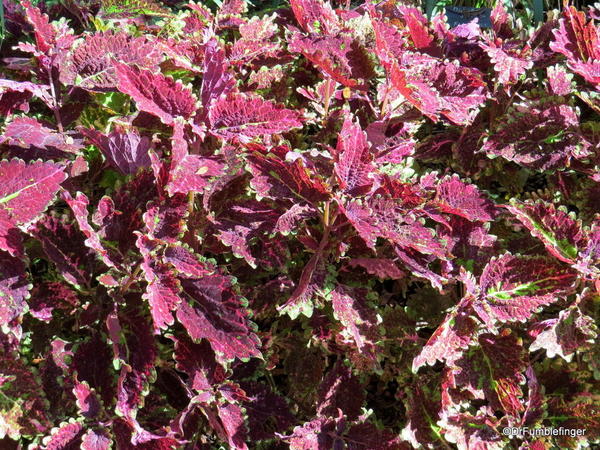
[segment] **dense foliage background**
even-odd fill
[[[0,85],[0,307],[0,448],[67,449],[403,449],[407,448],[540,449],[589,447],[600,441],[600,349],[595,343],[600,307],[600,39],[598,7],[556,9],[535,29],[497,3],[488,30],[471,23],[450,29],[440,14],[428,22],[420,10],[396,0],[365,2],[294,0],[289,3],[234,0],[180,5],[149,0],[36,2],[5,0]],[[585,429],[585,436],[504,436],[505,427]]]

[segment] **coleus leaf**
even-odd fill
[[[251,185],[261,197],[276,199],[288,199],[294,202],[303,201],[314,205],[328,198],[328,191],[325,185],[320,179],[313,177],[300,159],[290,162],[286,160],[287,147],[277,147],[269,150],[269,154],[264,151],[256,151],[247,156],[249,169],[253,176]]]
[[[357,450],[375,449],[380,450],[404,450],[409,446],[403,446],[388,431],[381,431],[369,422],[359,423],[347,421],[340,410],[338,417],[318,417],[303,425],[295,427],[289,439],[290,450],[321,450],[343,448],[350,448]]]
[[[296,203],[278,218],[273,230],[283,234],[287,234],[298,228],[299,224],[304,220],[310,217],[314,217],[316,213],[315,209],[310,205],[302,203]]]
[[[589,83],[600,84],[600,77],[599,73],[600,65],[599,61],[600,59],[600,33],[592,20],[587,20],[584,12],[577,11],[575,7],[571,5],[565,5],[563,12],[563,17],[558,21],[559,25],[558,29],[553,30],[555,40],[550,43],[550,47],[553,51],[561,53],[567,57],[568,65],[572,70],[585,78]]]
[[[0,251],[0,326],[4,326],[10,323],[12,320],[21,316],[27,307],[26,299],[29,297],[29,292],[32,286],[28,282],[25,270],[25,265],[21,260],[11,256],[6,251]]]
[[[79,301],[75,292],[62,283],[58,282],[43,282],[35,285],[32,291],[32,295],[28,302],[29,306],[29,313],[38,320],[49,322],[53,318],[52,314],[54,310],[60,311],[73,312],[74,308],[79,305]]]
[[[339,26],[339,18],[329,3],[322,0],[291,0],[290,5],[296,19],[300,25],[305,31],[310,32],[330,34],[338,30]]]
[[[87,90],[103,92],[115,89],[119,83],[113,63],[114,60],[130,65],[136,65],[142,68],[156,69],[161,58],[157,45],[150,42],[144,37],[134,37],[122,32],[114,32],[108,31],[86,36],[83,41],[73,50],[61,68],[61,80],[66,84],[74,84]]]
[[[116,333],[116,337],[123,339],[127,350],[127,357],[121,360],[122,366],[117,384],[116,409],[117,413],[135,427],[134,440],[139,439],[139,435],[144,433],[136,419],[138,411],[143,405],[151,382],[154,381],[155,361],[158,355],[158,349],[153,334],[153,330],[149,320],[144,316],[136,303],[131,302],[127,308],[123,308],[117,318],[120,328],[120,333]],[[112,342],[118,346],[120,342]],[[118,353],[115,357],[119,357]]]
[[[368,81],[374,74],[367,52],[357,41],[348,36],[343,35],[333,36],[312,35],[307,37],[296,33],[289,41],[288,47],[291,52],[300,53],[332,79],[347,87],[368,90]]]
[[[88,286],[91,281],[90,274],[94,272],[97,265],[93,250],[85,245],[85,235],[73,224],[65,219],[61,219],[54,216],[47,215],[30,228],[28,232],[41,242],[42,247],[47,257],[55,266],[58,273],[68,282],[75,287]]]
[[[243,307],[242,300],[235,291],[230,277],[222,274],[210,264],[200,259],[193,253],[181,246],[171,246],[166,249],[164,261],[170,264],[177,272],[177,276],[182,290],[181,295],[183,300],[177,307],[176,316],[193,340],[207,339],[220,361],[226,361],[235,358],[247,358],[260,355],[258,347],[260,342],[255,334],[251,331],[246,311]]]
[[[94,224],[99,227],[97,233],[100,239],[107,243],[107,247],[111,249],[111,256],[114,255],[113,260],[120,261],[123,255],[127,254],[128,250],[133,247],[133,233],[142,227],[143,223],[141,211],[150,200],[154,198],[155,192],[153,188],[154,176],[150,171],[141,171],[118,188],[111,197],[105,195],[98,201],[97,208],[92,218]],[[118,251],[111,246],[117,244]]]
[[[525,373],[526,373],[528,389],[527,403],[524,411],[522,415],[522,425],[531,425],[541,418],[544,413],[546,400],[540,384],[533,368],[530,364]]]
[[[150,238],[170,243],[176,243],[182,235],[186,227],[185,220],[188,215],[188,200],[186,196],[181,194],[177,194],[170,198],[159,201],[151,201],[147,206],[147,210],[143,217],[144,222]]]
[[[86,382],[99,396],[104,405],[112,404],[116,393],[116,382],[112,364],[112,352],[107,342],[98,334],[78,344],[68,367],[69,373],[74,377],[81,382]]]
[[[255,137],[274,134],[279,134],[302,126],[302,115],[298,112],[291,110],[253,95],[235,94],[229,94],[214,101],[208,115],[211,134],[224,140],[244,143],[248,143]]]
[[[338,177],[338,181],[343,192],[349,195],[354,196],[365,194],[370,190],[373,184],[371,177],[371,173],[374,168],[371,162],[372,158],[366,134],[360,127],[360,125],[353,123],[350,117],[347,117],[338,138],[336,151],[337,155],[337,160],[335,164],[335,171]]]
[[[292,414],[288,405],[284,398],[274,392],[266,385],[259,382],[250,381],[248,382],[241,382],[240,386],[246,394],[248,399],[244,401],[243,405],[246,411],[248,426],[248,439],[255,441],[274,438],[277,433],[285,432],[295,421],[295,417]]]
[[[3,182],[0,186],[0,250],[5,250],[13,255],[20,254],[18,240],[15,236],[17,232],[16,227],[28,224],[44,211],[53,199],[66,177],[63,167],[59,164],[38,162],[27,164],[20,160],[14,159],[10,161],[0,161],[0,178]]]
[[[199,343],[195,343],[185,335],[181,337],[173,338],[175,342],[175,349],[174,358],[177,364],[176,368],[188,375],[188,383],[191,388],[199,392],[212,392],[214,388],[218,386],[227,379],[225,368],[218,363],[216,359],[215,354],[207,340],[203,340]]]
[[[468,297],[464,297],[459,304],[454,307],[438,327],[417,356],[413,360],[412,367],[413,373],[426,364],[433,365],[437,361],[445,361],[449,366],[460,357],[472,341],[479,324],[473,317],[473,313],[471,308],[472,298]]]
[[[484,412],[474,415],[468,413],[463,413],[447,414],[440,423],[445,431],[444,438],[449,442],[457,444],[457,448],[470,448],[492,450],[501,450],[505,448],[505,443],[502,436],[497,430],[500,425],[496,417],[488,415]]]
[[[37,97],[52,109],[54,106],[53,99],[48,86],[25,81],[20,82],[6,79],[0,79],[0,93],[3,93],[0,97],[0,112],[5,113],[1,115],[8,115],[17,104],[28,101],[31,95]],[[14,96],[14,94],[29,94],[24,96]]]
[[[251,247],[251,240],[272,231],[280,214],[267,205],[256,201],[248,201],[243,203],[231,205],[224,213],[219,215],[214,222],[215,227],[218,232],[217,236],[224,245],[231,247],[231,251],[237,256],[244,258],[249,265],[256,268],[257,258],[252,254]]]
[[[381,279],[398,279],[402,278],[406,275],[393,260],[384,258],[354,258],[349,261],[349,265],[353,267],[359,266],[365,269],[370,274],[376,276]]]
[[[427,384],[416,382],[406,390],[408,398],[406,402],[407,415],[408,421],[401,434],[405,438],[415,447],[427,444],[433,447],[442,440],[440,434],[437,430],[437,419],[440,414],[440,401],[436,397]]]
[[[69,192],[65,191],[62,194],[62,198],[66,201],[72,210],[80,230],[86,236],[85,245],[94,251],[108,267],[116,267],[116,263],[112,260],[111,256],[107,250],[102,244],[98,232],[92,228],[88,220],[89,212],[87,208],[89,204],[89,200],[86,195],[80,192],[77,193],[74,199]]]
[[[440,114],[455,124],[468,125],[473,121],[479,109],[483,104],[489,94],[480,72],[475,69],[471,69],[452,63],[447,63],[431,57],[416,53],[404,52],[400,60],[390,59],[381,61],[386,69],[391,83],[407,101],[432,120],[437,120]]]
[[[50,23],[49,18],[46,14],[42,13],[40,9],[32,5],[29,0],[21,1],[21,4],[25,10],[25,16],[27,20],[33,28],[36,44],[35,48],[30,48],[30,46],[21,44],[19,47],[25,51],[30,51],[38,56],[47,55],[52,57],[61,56],[61,53],[70,48],[75,38],[71,29],[67,27],[65,23],[60,23],[56,24]],[[48,61],[41,60],[45,66]]]
[[[477,399],[486,399],[495,410],[502,410],[514,417],[523,409],[521,402],[523,394],[520,386],[525,380],[523,373],[527,367],[524,357],[524,350],[519,338],[508,330],[499,335],[483,334],[478,337],[478,346],[468,350],[461,358],[455,361],[451,370],[447,375],[451,378],[450,385],[458,389],[466,390]]]
[[[481,44],[481,46],[486,52],[494,66],[494,70],[497,74],[496,79],[501,85],[512,84],[516,83],[525,72],[533,67],[533,62],[530,54],[531,50],[527,46],[524,48],[518,48],[515,43],[509,42],[497,46],[495,42],[490,42],[486,44]]]
[[[294,290],[289,298],[284,305],[277,307],[281,313],[285,312],[289,315],[291,319],[296,319],[300,313],[308,317],[312,317],[314,305],[313,297],[324,289],[327,276],[326,268],[323,261],[323,249],[321,246],[311,257],[304,267]]]
[[[158,249],[156,243],[145,235],[138,234],[136,245],[144,259],[141,265],[147,284],[146,291],[143,296],[149,303],[155,329],[166,329],[169,325],[173,325],[174,321],[172,312],[176,310],[181,301],[181,286],[179,281],[173,272],[171,266],[161,261],[157,256]]]
[[[535,328],[545,328],[536,337],[530,347],[531,352],[541,349],[545,350],[549,358],[554,358],[557,354],[567,361],[571,361],[574,353],[589,346],[597,336],[597,332],[592,318],[582,313],[581,309],[577,306],[572,306],[567,309],[560,311],[558,318],[547,320],[535,325]]]
[[[59,450],[71,448],[76,448],[80,446],[82,437],[85,431],[84,425],[80,422],[71,421],[62,424],[57,428],[52,429],[51,435],[44,438],[45,448],[49,450]]]
[[[178,122],[174,127],[174,131],[172,141],[172,152],[171,169],[167,186],[167,192],[172,196],[176,194],[186,194],[190,192],[202,192],[208,186],[210,177],[222,175],[224,166],[217,156],[207,157],[188,153],[188,146],[185,139],[183,126]]]
[[[457,263],[467,268],[475,274],[479,274],[485,265],[496,252],[498,245],[498,237],[489,233],[489,227],[479,222],[472,222],[460,216],[453,216],[446,223],[440,224],[437,231],[438,237],[447,243],[448,251],[457,258]]]
[[[356,420],[360,414],[363,403],[365,399],[360,381],[357,377],[353,375],[351,370],[339,360],[332,369],[327,374],[319,387],[317,413],[321,416],[327,416],[334,417],[338,414],[338,410],[342,410],[349,420]]]
[[[510,206],[505,206],[531,233],[535,237],[541,240],[549,252],[555,257],[567,263],[574,263],[578,256],[578,251],[584,247],[585,239],[580,223],[574,219],[566,212],[556,208],[554,204],[545,202],[540,200],[534,203],[513,201]]]
[[[270,16],[266,15],[262,17],[253,17],[245,23],[241,24],[239,28],[240,38],[234,44],[231,50],[231,54],[229,59],[231,63],[236,64],[244,63],[248,64],[257,59],[262,59],[270,57],[275,57],[281,49],[280,44],[273,39],[278,31],[278,26],[274,21],[276,16],[274,14]]]
[[[118,89],[122,92],[131,96],[140,110],[154,115],[167,125],[173,125],[176,118],[190,119],[197,109],[195,98],[190,90],[177,81],[160,73],[156,74],[149,70],[127,65],[122,63],[115,62],[114,65],[118,79]]]
[[[17,440],[23,435],[45,434],[51,427],[47,402],[43,394],[43,390],[35,375],[22,358],[17,359],[3,350],[0,354],[0,390],[3,400],[0,404],[0,433],[4,436],[8,435],[12,440]]]
[[[561,296],[565,296],[572,292],[578,274],[566,265],[544,256],[515,256],[508,253],[493,259],[484,269],[479,281],[481,296],[474,304],[474,308],[478,315],[491,330],[495,328],[494,322],[526,321],[540,308],[559,300]]]
[[[592,224],[588,231],[586,236],[587,244],[578,254],[578,258],[576,263],[573,267],[580,271],[580,272],[593,280],[600,272],[600,217],[597,217]]]
[[[112,446],[113,441],[105,430],[98,430],[90,429],[83,435],[81,445],[81,450],[109,450]]]
[[[398,9],[406,26],[409,35],[415,48],[425,52],[432,47],[434,39],[428,25],[428,20],[420,10],[414,7],[401,5]]]
[[[151,142],[148,137],[142,136],[134,129],[127,131],[123,129],[116,129],[107,135],[103,134],[98,131],[93,129],[81,128],[80,131],[100,150],[111,165],[125,175],[135,174],[141,167],[150,167],[151,163],[148,151],[151,146]]]
[[[570,106],[562,104],[528,104],[530,105],[513,107],[510,113],[501,117],[497,128],[488,137],[482,148],[483,151],[491,155],[497,155],[526,167],[541,170],[553,169],[567,166],[572,156],[577,154],[579,148],[583,145],[581,136],[576,132],[579,121],[576,111]]]
[[[18,153],[23,153],[22,157],[28,156],[28,159],[34,159],[42,157],[46,159],[53,159],[64,158],[70,153],[77,153],[82,147],[80,142],[75,142],[72,137],[65,134],[59,133],[46,127],[36,119],[25,117],[19,117],[12,120],[7,126],[1,138],[0,142],[4,141],[8,145],[22,148]]]
[[[359,352],[365,353],[370,358],[375,358],[376,348],[377,342],[380,338],[378,328],[378,320],[377,315],[373,309],[368,305],[365,291],[357,288],[353,289],[346,286],[339,285],[333,290],[331,298],[332,305],[335,318],[340,321],[346,333],[348,333],[353,340]],[[350,412],[345,411],[347,415]]]
[[[226,381],[226,373],[224,368],[217,362],[215,352],[210,348],[208,341],[204,340],[198,344],[192,342],[186,338],[174,338],[175,344],[175,357],[178,369],[184,371],[189,377],[189,384],[191,388],[199,392],[194,401],[207,406],[212,406],[216,404],[219,423],[215,423],[216,418],[209,413],[209,420],[216,429],[219,434],[223,434],[233,448],[247,449],[245,442],[246,432],[244,412],[238,402],[245,396],[237,384]],[[217,401],[217,396],[222,396],[227,400],[223,402]]]
[[[493,203],[484,196],[474,185],[470,185],[460,180],[458,176],[445,177],[436,188],[436,197],[434,201],[437,206],[444,212],[458,215],[472,221],[476,221],[487,222],[493,220],[495,213],[495,209]]]
[[[210,110],[214,101],[234,90],[235,80],[232,74],[227,71],[225,56],[224,52],[215,38],[211,38],[205,45],[204,51],[203,72],[203,77],[201,91],[201,98],[202,104],[206,110]]]
[[[76,381],[73,389],[73,393],[76,398],[76,403],[81,415],[87,418],[96,418],[102,409],[101,403],[94,390],[91,388],[87,382],[80,382]]]

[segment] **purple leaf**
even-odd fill
[[[111,165],[125,175],[135,174],[141,167],[150,167],[151,163],[148,151],[151,146],[151,142],[149,138],[145,136],[140,136],[136,130],[127,131],[120,129],[113,131],[109,135],[105,135],[93,129],[81,128],[81,132],[100,150]]]
[[[341,189],[346,194],[353,196],[363,195],[369,192],[373,184],[371,177],[371,173],[374,168],[371,162],[372,158],[370,151],[370,147],[367,141],[367,137],[358,124],[353,123],[350,117],[347,117],[338,138],[336,151],[337,155],[337,160],[335,164],[335,169]]]
[[[156,74],[146,69],[131,67],[121,63],[115,63],[116,72],[118,77],[118,89],[133,98],[139,110],[144,111],[156,116],[166,125],[173,125],[176,118],[180,117],[187,120],[196,112],[196,100],[191,91],[179,82],[160,73]]]
[[[302,115],[298,112],[290,110],[256,96],[249,96],[241,94],[230,94],[215,101],[209,111],[209,119],[211,134],[227,141],[234,141],[242,143],[248,143],[255,137],[286,132],[292,129],[302,127]]]
[[[531,352],[541,349],[545,350],[549,358],[554,358],[557,354],[567,361],[571,360],[574,352],[587,347],[591,344],[597,335],[592,318],[582,313],[579,307],[573,306],[565,310],[560,311],[557,319],[550,319],[540,323],[546,328],[536,336],[530,348]]]
[[[473,185],[466,184],[456,176],[444,178],[437,187],[437,192],[435,202],[440,209],[444,212],[458,215],[472,221],[478,221],[487,222],[493,220],[496,213],[493,203],[489,200]]]
[[[114,65],[114,61],[149,69],[156,69],[161,58],[160,52],[155,44],[150,42],[144,37],[134,37],[122,32],[107,31],[85,36],[84,40],[72,50],[67,60],[61,67],[61,81],[66,84],[74,84],[88,90],[100,92],[114,90],[119,84],[118,79]]]
[[[25,310],[27,305],[26,300],[29,296],[29,291],[32,286],[28,282],[25,270],[25,266],[21,260],[11,256],[7,253],[0,250],[0,326],[8,325],[11,321],[21,316]]]

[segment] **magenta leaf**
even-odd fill
[[[49,450],[60,450],[70,448],[76,448],[80,446],[83,435],[85,431],[84,426],[79,422],[73,422],[63,423],[58,428],[54,429],[49,437],[45,439],[45,448]]]
[[[156,243],[147,237],[140,234],[137,239],[136,245],[144,259],[141,265],[145,278],[148,284],[143,298],[147,300],[150,306],[150,310],[154,323],[155,329],[165,329],[174,323],[173,312],[177,307],[181,301],[180,295],[181,287],[179,282],[169,265],[162,262],[157,258],[157,247]]]
[[[398,279],[402,278],[406,275],[393,260],[381,258],[354,258],[349,261],[349,264],[353,267],[359,266],[363,268],[370,274],[376,276],[381,279]]]
[[[153,69],[157,68],[161,56],[156,45],[150,42],[145,37],[133,37],[121,32],[116,33],[108,31],[87,36],[71,53],[61,69],[61,79],[66,84],[74,84],[90,91],[105,91],[114,90],[119,84],[115,68],[113,64],[114,60],[130,65],[136,65],[142,68]]]
[[[339,20],[334,10],[329,3],[322,0],[291,0],[290,4],[295,17],[298,22],[303,29],[308,32],[318,32],[322,30],[327,34],[337,30]]]
[[[543,256],[514,256],[508,253],[498,258],[494,258],[484,269],[479,281],[481,292],[480,300],[474,303],[474,308],[478,315],[490,329],[494,329],[494,322],[526,321],[539,309],[556,301],[572,292],[577,277],[576,272],[565,265]]]
[[[0,353],[0,389],[5,400],[0,405],[0,416],[2,420],[2,434],[7,435],[12,439],[19,439],[20,435],[46,434],[52,426],[49,417],[48,404],[38,379],[23,359],[16,359],[4,351]]]
[[[108,162],[115,168],[125,175],[135,174],[141,167],[150,167],[151,162],[148,152],[151,145],[150,139],[145,136],[140,136],[135,129],[130,131],[120,130],[115,130],[109,134],[105,135],[93,129],[82,128],[81,131],[104,155]]]
[[[150,238],[170,243],[176,243],[182,235],[185,229],[185,221],[188,211],[188,200],[185,195],[177,194],[169,199],[164,199],[160,202],[154,201],[150,202],[147,206],[147,210],[143,217],[144,222]]]
[[[4,326],[8,324],[13,320],[21,316],[25,310],[27,306],[26,300],[29,296],[29,292],[32,286],[28,282],[25,271],[25,266],[21,260],[11,256],[4,251],[0,251],[0,326]]]
[[[456,176],[444,178],[437,187],[437,192],[435,201],[439,208],[444,212],[458,215],[472,221],[478,221],[487,222],[492,220],[495,215],[495,209],[493,203],[489,200],[473,185],[466,184]]]
[[[3,93],[0,97],[0,111],[2,116],[7,115],[12,112],[12,109],[20,105],[21,110],[28,112],[28,106],[24,105],[32,96],[38,97],[49,107],[53,107],[53,100],[51,96],[49,86],[43,85],[25,81],[21,82],[5,79],[0,79],[0,93]]]
[[[90,388],[89,384],[86,382],[76,382],[73,391],[76,398],[76,403],[81,415],[88,418],[94,418],[100,413],[102,406],[94,390]]]
[[[498,336],[490,334],[481,334],[478,339],[478,346],[469,350],[459,359],[454,364],[448,375],[454,388],[467,391],[475,398],[487,400],[495,410],[502,410],[514,417],[523,410],[521,399],[523,395],[520,385],[526,380],[523,374],[526,368],[523,349],[514,333],[506,332]]]
[[[197,108],[195,99],[191,91],[179,82],[160,73],[156,74],[151,71],[120,63],[114,63],[118,80],[118,89],[133,98],[139,110],[147,112],[157,117],[167,125],[173,125],[176,118],[189,119],[195,112]]]
[[[339,361],[329,372],[324,378],[319,388],[317,413],[322,416],[336,416],[340,408],[350,420],[356,419],[360,414],[364,400],[364,395],[361,395],[362,391],[362,387],[358,378],[352,374],[351,370]]]
[[[231,278],[220,273],[210,264],[200,259],[193,253],[180,245],[166,248],[164,261],[172,266],[177,274],[177,282],[181,287],[180,297],[181,301],[177,306],[176,316],[193,340],[207,339],[210,343],[220,361],[226,361],[235,358],[246,358],[259,355],[259,341],[255,334],[250,330],[246,312],[242,305],[242,300],[235,291]],[[169,299],[172,299],[173,290],[169,290]]]
[[[230,141],[245,143],[249,142],[255,137],[274,134],[279,134],[302,126],[302,115],[296,111],[290,110],[256,96],[251,96],[240,94],[230,94],[215,101],[209,111],[210,131],[215,136]]]
[[[597,27],[592,20],[587,20],[585,13],[576,10],[574,6],[568,5],[563,10],[563,16],[559,21],[559,25],[558,29],[553,30],[555,40],[550,43],[550,47],[553,51],[561,53],[567,57],[569,67],[575,72],[582,76],[589,82],[595,84],[600,84],[599,68],[600,50],[598,50],[600,43],[600,34]]]
[[[380,338],[378,328],[378,319],[374,310],[368,303],[365,290],[357,289],[353,289],[343,286],[338,286],[333,290],[331,299],[334,315],[341,323],[345,334],[346,332],[354,342],[359,352],[363,353],[368,357],[375,358],[376,348],[377,342]]]
[[[348,87],[364,90],[368,88],[367,81],[374,73],[366,49],[360,43],[348,36],[343,35],[331,36],[312,35],[307,37],[295,33],[289,41],[289,48],[291,52],[301,53],[312,63],[332,79]]]
[[[368,193],[373,184],[371,177],[371,171],[374,169],[371,163],[372,157],[369,144],[367,142],[367,137],[358,124],[353,123],[349,116],[345,121],[342,129],[338,137],[337,150],[338,160],[335,165],[335,169],[342,191],[347,194],[352,196],[356,196]]]
[[[557,319],[550,319],[541,323],[545,329],[538,334],[530,347],[530,351],[535,351],[543,348],[551,359],[557,355],[568,361],[571,360],[574,352],[584,349],[590,345],[597,336],[592,318],[584,314],[577,306],[573,306],[565,310],[560,311]]]
[[[58,282],[44,282],[34,286],[31,294],[31,298],[28,300],[29,312],[36,319],[48,322],[53,318],[53,311],[64,311],[71,314],[75,308],[79,305],[79,300],[75,292],[62,283]]]
[[[578,120],[576,112],[571,106],[551,103],[531,104],[526,108],[516,107],[506,115],[502,116],[494,133],[490,135],[483,146],[483,150],[490,155],[497,155],[526,167],[544,170],[553,169],[566,166],[571,158],[578,153],[583,141],[577,130]]]
[[[26,117],[19,117],[12,120],[7,126],[1,139],[11,147],[11,153],[16,156],[30,160],[34,160],[39,158],[50,159],[62,159],[71,154],[78,153],[81,148],[80,142],[75,142],[72,137],[67,135],[58,133],[44,126],[38,121],[34,119]]]
[[[577,259],[579,250],[583,247],[584,241],[583,231],[579,222],[566,212],[556,208],[553,204],[540,201],[534,202],[519,202],[515,201],[509,206],[505,206],[531,233],[535,237],[541,240],[550,254],[562,261],[572,263]]]
[[[108,434],[103,430],[94,430],[90,429],[83,435],[81,445],[81,450],[109,450],[112,446],[112,440]]]
[[[38,162],[28,164],[14,158],[12,161],[0,161],[0,178],[3,182],[0,186],[0,250],[5,250],[14,255],[19,253],[15,238],[16,226],[26,225],[36,219],[46,208],[50,204],[66,177],[62,166],[58,164]]]
[[[418,369],[427,364],[432,365],[437,361],[444,361],[448,364],[451,364],[463,355],[464,352],[472,341],[474,337],[473,336],[478,326],[477,321],[473,318],[469,298],[465,298],[455,307],[451,311],[429,339],[418,355],[413,359],[412,368],[415,373]]]
[[[78,191],[74,199],[69,193],[65,191],[62,196],[72,210],[80,229],[87,239],[85,241],[85,245],[94,251],[108,267],[115,267],[115,263],[111,258],[106,248],[102,245],[98,232],[91,227],[88,220],[89,212],[87,209],[89,201],[86,195]]]
[[[235,85],[235,79],[227,70],[225,62],[225,56],[224,52],[220,47],[216,39],[212,38],[206,43],[204,51],[203,80],[202,79],[201,98],[202,104],[205,108],[210,109],[216,100],[232,91]]]
[[[237,256],[245,259],[250,266],[256,268],[257,259],[253,254],[251,247],[251,241],[260,237],[274,229],[279,213],[268,206],[254,201],[241,204],[231,205],[224,214],[219,215],[214,223],[215,227],[218,232],[217,237],[223,244],[231,248],[232,253]]]
[[[321,180],[309,177],[309,172],[300,159],[292,162],[287,161],[285,157],[287,148],[283,147],[273,148],[267,155],[261,152],[254,152],[248,156],[248,167],[253,176],[251,184],[258,194],[264,197],[275,199],[289,199],[295,202],[300,201],[315,204],[328,198],[326,186]]]

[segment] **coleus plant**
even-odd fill
[[[596,342],[600,303],[600,97],[598,8],[579,11],[567,4],[535,30],[515,23],[499,1],[492,12],[490,30],[471,23],[450,29],[442,15],[428,22],[420,11],[397,0],[359,2],[295,0],[268,11],[242,0],[224,0],[215,11],[198,2],[179,6],[154,0],[41,2],[3,0],[7,30],[0,73],[0,389],[0,442],[3,448],[60,449],[366,449],[445,448],[473,449],[578,448],[600,443],[600,354]],[[584,429],[586,434],[505,436],[505,427]]]

